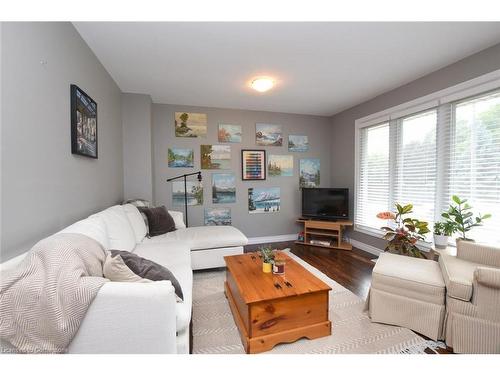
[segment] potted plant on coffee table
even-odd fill
[[[433,231],[434,243],[437,248],[446,248],[448,244],[449,237],[454,233],[455,229],[455,223],[451,221],[444,221],[442,222],[437,222],[434,224]]]
[[[263,268],[262,268],[264,273],[268,273],[272,272],[273,264],[275,256],[275,252],[273,250],[270,246],[263,246],[265,247],[260,247],[259,250],[263,263]]]
[[[409,204],[403,206],[397,203],[395,203],[396,212],[387,211],[376,214],[379,219],[389,220],[393,221],[394,226],[385,226],[380,229],[385,231],[384,239],[389,240],[384,251],[420,258],[425,258],[424,254],[416,245],[418,240],[425,240],[425,234],[429,233],[428,223],[417,219],[410,218],[407,215],[412,213],[413,205]]]
[[[446,220],[447,223],[452,223],[454,226],[454,232],[459,232],[459,237],[457,241],[461,240],[474,241],[467,237],[467,233],[475,227],[482,225],[484,220],[490,218],[492,214],[487,214],[475,216],[472,212],[472,207],[467,203],[467,199],[462,199],[453,194],[452,199],[453,203],[451,203],[447,212],[442,213],[442,217]]]

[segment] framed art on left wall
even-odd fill
[[[77,86],[72,84],[71,87],[71,148],[72,154],[80,155],[97,159],[98,157],[98,142],[97,119],[97,103],[81,89]]]

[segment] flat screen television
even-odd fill
[[[336,220],[340,219],[347,220],[349,216],[349,189],[345,188],[302,188],[302,217],[329,220]]]

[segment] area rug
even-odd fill
[[[290,252],[291,257],[331,287],[329,302],[329,317],[332,324],[332,335],[314,340],[301,339],[293,343],[285,344],[280,344],[264,354],[342,354],[355,353],[359,354],[380,353],[422,353],[426,350],[444,347],[442,343],[426,340],[414,333],[408,329],[394,326],[372,323],[364,309],[365,301],[348,290]],[[193,299],[193,354],[244,354],[244,350],[240,340],[240,336],[224,293],[225,271],[196,272],[194,276]]]

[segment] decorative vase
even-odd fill
[[[434,243],[437,248],[445,248],[448,246],[448,242],[449,236],[441,235],[434,234]]]
[[[263,262],[262,267],[263,272],[266,273],[271,273],[272,271],[272,265],[273,267],[272,263],[267,263]]]

